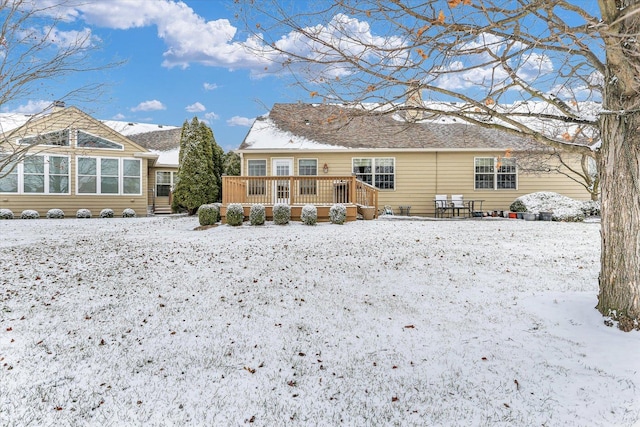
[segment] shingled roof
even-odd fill
[[[147,149],[162,151],[168,151],[174,149],[179,148],[182,128],[175,128],[173,129],[159,130],[148,132],[131,135],[128,136],[128,139]]]
[[[399,119],[398,115],[374,113],[338,105],[299,104],[276,104],[267,116],[258,118],[239,149],[243,150],[262,149],[413,149],[504,149],[522,150],[543,149],[545,146],[530,138],[522,137],[498,130],[474,125],[448,118],[434,117],[416,122],[410,122]]]

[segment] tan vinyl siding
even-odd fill
[[[173,168],[164,166],[161,167],[155,167],[149,168],[148,181],[148,190],[147,194],[149,207],[155,204],[155,209],[162,208],[169,209],[171,206],[171,201],[169,196],[156,196],[156,172],[173,172],[177,175],[178,168],[177,166]]]
[[[70,194],[28,194],[0,193],[0,208],[11,209],[16,216],[26,209],[37,210],[43,218],[49,209],[62,209],[67,217],[74,217],[78,209],[90,209],[93,216],[98,216],[102,209],[111,208],[119,216],[125,208],[135,209],[137,216],[147,216],[148,190],[149,186],[148,175],[148,159],[143,157],[148,151],[129,140],[117,132],[75,108],[71,107],[29,124],[15,132],[9,142],[17,144],[18,138],[66,129],[71,129],[70,146],[37,146],[30,149],[29,154],[57,155],[65,155],[70,157],[70,171],[69,180]],[[89,157],[127,159],[140,160],[140,194],[77,194],[77,157]],[[75,133],[77,129],[122,145],[122,149],[112,149],[77,147],[75,143]],[[123,169],[119,169],[119,185],[122,185]]]
[[[352,175],[352,158],[395,158],[395,190],[379,190],[379,209],[389,204],[395,212],[400,213],[399,206],[411,206],[411,215],[433,216],[434,211],[434,198],[436,194],[446,194],[450,198],[452,194],[462,194],[465,199],[484,200],[482,207],[484,211],[499,210],[508,210],[511,203],[518,197],[525,194],[541,191],[556,192],[578,200],[589,200],[589,194],[582,186],[567,177],[557,173],[530,174],[517,171],[517,188],[492,190],[486,189],[475,190],[475,157],[504,157],[504,151],[463,151],[392,151],[342,150],[338,152],[298,152],[274,154],[243,152],[243,176],[247,173],[247,161],[256,159],[267,160],[267,175],[271,175],[272,158],[292,158],[294,162],[294,175],[298,175],[298,159],[318,159],[318,175],[325,176],[322,166],[326,163],[329,169],[327,176]],[[575,161],[579,163],[577,156]]]

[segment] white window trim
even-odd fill
[[[23,195],[32,195],[39,196],[43,195],[52,196],[67,196],[71,194],[71,161],[70,156],[66,155],[52,154],[33,154],[26,157],[44,157],[44,170],[43,174],[44,184],[44,192],[24,192],[24,165],[22,160],[16,166],[14,170],[17,174],[17,192],[0,192],[0,194]],[[50,178],[49,169],[49,157],[59,157],[66,158],[68,163],[68,171],[67,175],[68,181],[68,185],[67,192],[61,193],[53,193],[49,192],[49,176]]]
[[[18,145],[24,146],[53,147],[59,147],[57,148],[63,147],[68,148],[72,146],[72,131],[69,129],[62,129],[58,131],[45,132],[41,134],[29,135],[22,137],[17,140]],[[45,144],[40,143],[38,144],[29,144],[24,142],[25,139],[30,138],[44,137],[45,135],[67,131],[67,145]]]
[[[162,185],[169,185],[170,187],[170,195],[173,190],[174,190],[176,182],[177,176],[177,171],[160,170],[156,170],[155,181],[155,189],[154,189],[156,198],[157,197],[170,197],[168,196],[160,196],[156,193],[158,193],[158,174],[161,173],[169,173],[170,175],[170,183],[168,184],[159,184]]]
[[[355,176],[354,167],[354,160],[359,159],[359,160],[366,159],[371,160],[371,171],[372,181],[371,185],[380,191],[387,192],[392,192],[397,190],[397,162],[395,157],[387,157],[379,156],[377,157],[352,157],[351,162],[351,171]],[[393,160],[393,181],[394,185],[392,189],[388,189],[378,188],[375,184],[375,177],[376,175],[375,170],[376,164],[376,160],[384,160],[389,159]]]
[[[297,175],[304,176],[318,176],[319,174],[320,168],[318,158],[298,158],[297,161]],[[316,174],[314,175],[301,175],[300,172],[300,161],[311,160],[316,162]]]
[[[268,172],[268,161],[265,157],[265,159],[247,159],[246,168],[246,176],[267,176]],[[251,183],[248,184],[246,190],[248,197],[266,196],[267,192],[266,185],[266,181],[263,182],[261,186],[259,181],[252,181],[256,183],[252,187]],[[252,162],[264,162],[265,168],[265,175],[250,175],[250,168],[249,163]]]
[[[473,168],[473,181],[474,191],[513,191],[518,190],[519,182],[519,178],[517,162],[515,165],[515,188],[498,188],[498,175],[506,175],[503,173],[499,173],[498,161],[498,157],[492,156],[483,156],[481,157],[474,157]],[[493,188],[476,188],[476,159],[493,159]],[[510,159],[515,161],[515,159],[510,158]]]
[[[106,157],[102,156],[89,156],[80,155],[76,156],[75,193],[78,196],[138,196],[142,195],[142,188],[143,184],[142,175],[142,163],[141,159],[131,158]],[[84,158],[96,159],[96,193],[79,193],[79,159]],[[101,193],[101,159],[105,159],[118,160],[118,164],[119,168],[118,173],[118,193]],[[140,191],[137,193],[124,193],[124,160],[129,160],[138,162],[140,166],[140,172],[138,178],[140,181]],[[125,176],[128,178],[134,178],[136,177]]]
[[[112,140],[105,137],[94,134],[83,129],[77,129],[73,131],[74,137],[74,144],[77,149],[85,150],[99,150],[120,151],[124,151],[124,145],[118,142]],[[97,138],[103,139],[119,146],[119,148],[99,147],[87,147],[78,145],[78,132],[82,132]],[[90,157],[88,156],[80,156],[83,157]]]

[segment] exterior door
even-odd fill
[[[274,203],[279,203],[290,204],[290,183],[289,179],[277,180],[274,183]],[[293,174],[293,159],[272,159],[272,173],[276,176],[289,176]]]

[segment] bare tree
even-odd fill
[[[45,135],[41,138],[31,138],[30,144],[16,144],[16,140],[26,135],[21,134],[26,127],[22,126],[52,111],[56,105],[63,105],[65,101],[84,101],[97,99],[105,85],[101,82],[79,83],[70,90],[63,92],[56,90],[65,78],[107,69],[119,65],[120,62],[102,63],[94,59],[93,55],[99,48],[90,31],[64,31],[59,27],[63,20],[64,7],[73,7],[72,1],[63,0],[53,3],[34,0],[0,0],[0,110],[12,102],[25,102],[37,97],[53,100],[25,120],[21,117],[16,117],[15,123],[11,124],[10,118],[5,121],[5,126],[0,125],[0,177],[9,173],[27,152],[33,153],[42,143],[51,143]]]
[[[600,201],[600,196],[599,177],[597,169],[597,165],[594,157],[584,154],[580,156],[580,161],[578,164],[562,152],[556,149],[553,149],[548,152],[544,152],[518,151],[516,158],[517,167],[519,171],[533,175],[544,174],[551,172],[557,173],[565,176],[583,187],[590,195],[591,201]]]
[[[602,314],[619,320],[620,329],[640,328],[640,170],[640,44],[640,0],[601,0],[597,2],[574,2],[565,0],[341,0],[311,2],[303,11],[295,4],[277,0],[237,0],[239,16],[252,34],[252,48],[268,62],[264,73],[294,72],[295,83],[306,89],[312,98],[334,102],[375,103],[384,112],[418,108],[425,114],[445,114],[473,124],[531,137],[563,153],[573,153],[597,160],[602,202],[602,247],[599,301],[597,307]],[[403,104],[406,88],[411,84],[423,93],[424,104],[420,106]]]

